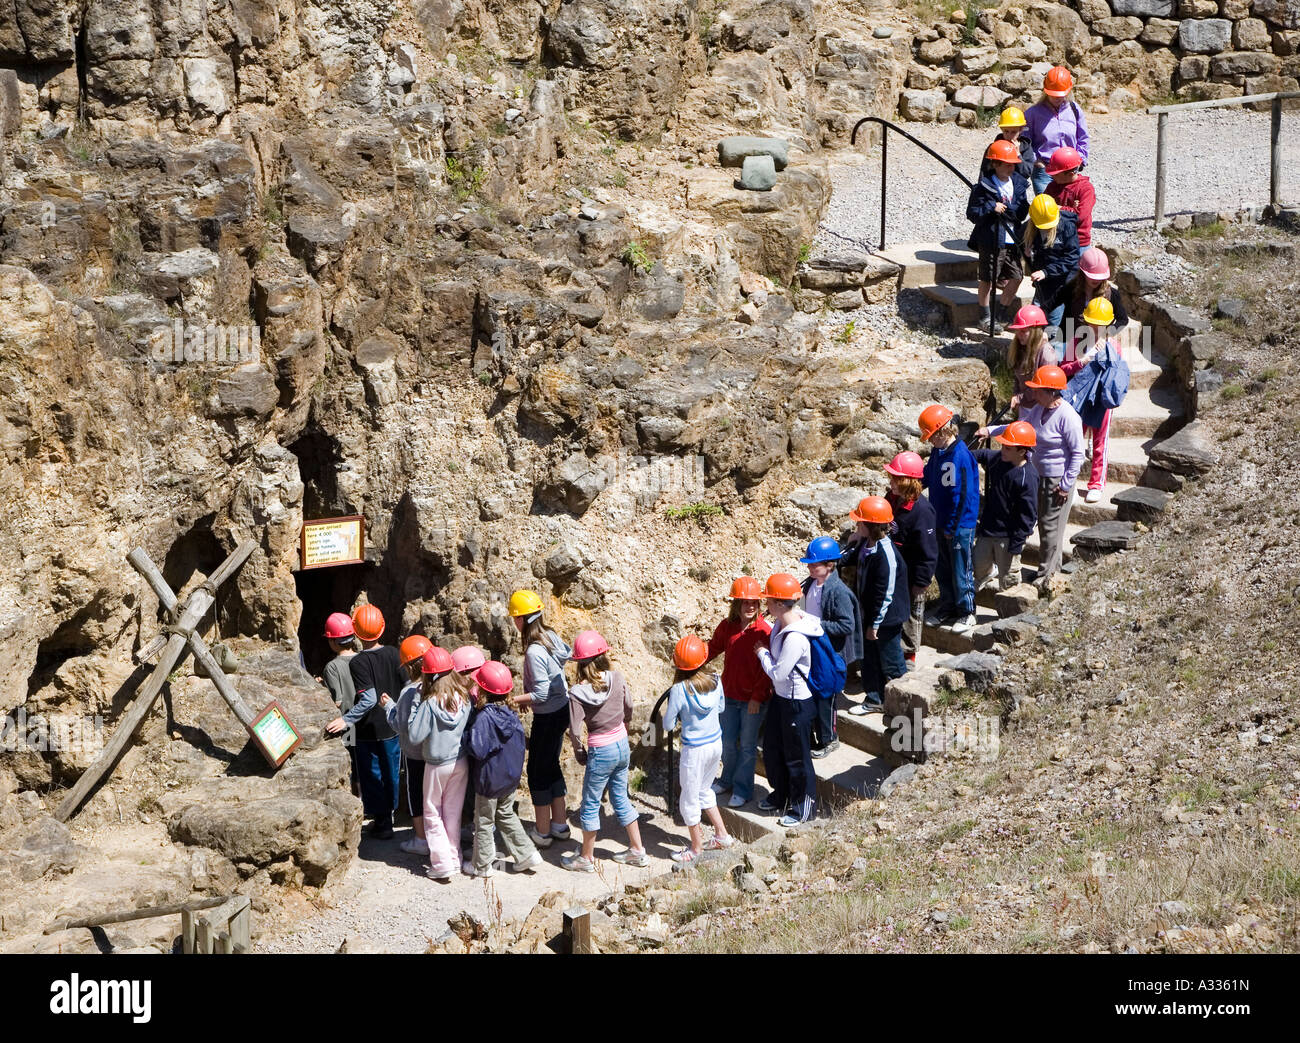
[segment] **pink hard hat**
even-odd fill
[[[609,646],[601,634],[594,630],[585,630],[576,635],[573,645],[573,659],[578,660],[590,659],[608,652]]]
[[[887,473],[897,477],[912,478],[922,478],[924,471],[924,465],[919,455],[910,451],[905,451],[896,455],[884,468]]]
[[[354,628],[352,618],[345,613],[336,612],[329,615],[325,623],[324,634],[325,638],[338,640],[354,636]]]
[[[483,652],[477,646],[467,645],[456,648],[451,654],[452,667],[458,674],[479,669],[487,661]]]
[[[1110,278],[1110,271],[1109,260],[1104,251],[1096,247],[1089,247],[1080,254],[1079,270],[1086,278],[1098,281],[1103,281]]]

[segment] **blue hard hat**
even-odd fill
[[[838,562],[841,556],[841,550],[835,538],[830,536],[823,536],[815,539],[808,545],[806,556],[800,559],[800,563],[807,564],[820,563],[832,561]]]

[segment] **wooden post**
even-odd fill
[[[1282,157],[1281,142],[1282,120],[1282,97],[1275,96],[1271,105],[1271,156],[1270,179],[1270,203],[1275,213],[1282,208]]]
[[[166,905],[118,911],[76,920],[63,920],[57,921],[44,929],[43,933],[47,935],[59,931],[78,928],[87,928],[115,924],[149,918],[190,913],[218,907],[227,903],[230,899],[223,897],[213,897]]]
[[[247,896],[243,896],[242,901],[238,906],[238,911],[233,914],[230,920],[230,932],[234,953],[248,953],[251,949],[251,902]]]
[[[1155,204],[1154,226],[1158,231],[1163,223],[1165,212],[1165,187],[1167,134],[1168,112],[1160,112],[1158,116],[1157,130]]]
[[[195,913],[187,909],[181,911],[182,954],[193,954],[195,950]]]
[[[55,811],[55,819],[65,821],[78,809],[89,793],[116,765],[151,709],[187,645],[185,633],[174,632],[169,637],[155,668],[119,722],[117,728],[94,764],[82,774]],[[215,600],[213,591],[240,567],[257,546],[249,541],[240,545],[211,576],[208,585],[201,586],[190,595],[175,625],[178,630],[188,632],[197,626]],[[177,601],[142,549],[136,548],[127,558],[141,573],[171,613],[177,608]]]
[[[563,934],[569,941],[568,950],[569,954],[592,954],[592,949],[590,931],[590,914],[584,907],[576,906],[564,911],[563,916]]]
[[[250,728],[255,716],[234,687],[211,654],[205,643],[196,633],[189,636],[189,643],[195,659],[205,667],[209,678],[245,728]]]
[[[198,915],[196,925],[196,935],[194,951],[199,954],[209,954],[213,952],[213,940],[212,925],[206,915]]]

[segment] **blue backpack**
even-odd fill
[[[807,674],[795,667],[807,684],[814,697],[821,699],[830,699],[843,691],[847,680],[847,668],[841,655],[835,651],[828,636],[823,633],[809,638],[810,652],[810,670]]]

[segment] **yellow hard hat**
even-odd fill
[[[1004,128],[1022,127],[1026,126],[1026,120],[1023,110],[1015,106],[1009,106],[1001,112],[998,124],[999,128]]]
[[[1039,194],[1032,201],[1029,211],[1029,216],[1036,228],[1043,230],[1054,228],[1059,223],[1059,206],[1053,198],[1045,194]]]
[[[1114,310],[1110,301],[1103,297],[1096,297],[1089,301],[1083,313],[1083,320],[1085,324],[1092,326],[1110,326],[1114,320]]]
[[[508,608],[509,614],[513,617],[528,616],[541,611],[542,603],[538,594],[530,590],[517,590],[510,597]]]

